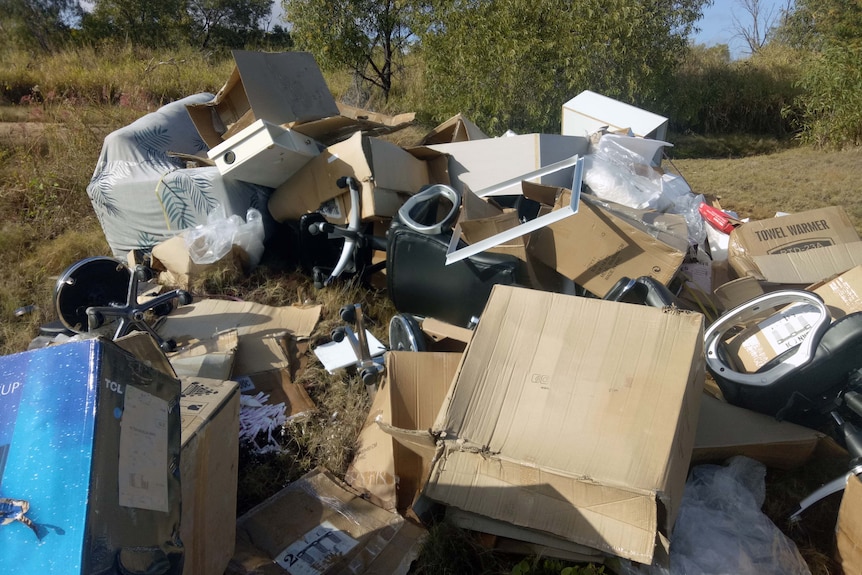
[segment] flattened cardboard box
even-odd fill
[[[658,541],[665,548],[678,509],[691,455],[704,379],[702,315],[503,286],[495,286],[433,430],[442,443],[423,495],[462,510],[547,533],[605,552],[650,564]]]
[[[735,406],[704,393],[701,402],[692,458],[692,462],[722,462],[735,455],[743,455],[759,461],[770,468],[789,469],[802,465],[812,456],[825,437],[824,433],[785,421],[778,421],[773,417]]]
[[[417,555],[424,535],[424,529],[405,520],[399,515],[383,510],[346,489],[345,485],[324,470],[314,470],[237,519],[237,550],[226,572],[232,575],[327,575],[331,574],[374,575],[404,575]]]
[[[180,403],[182,427],[182,445],[180,465],[180,474],[182,481],[182,517],[180,534],[185,548],[183,575],[207,575],[224,572],[233,554],[236,535],[236,504],[237,498],[239,439],[239,414],[240,406],[237,382],[198,378],[185,378]]]
[[[299,307],[295,306],[270,306],[249,302],[209,299],[205,299],[175,309],[157,329],[160,336],[174,339],[180,347],[194,340],[205,340],[226,329],[236,329],[239,337],[239,346],[235,356],[232,377],[251,374],[272,369],[290,368],[287,359],[279,344],[281,335],[287,332],[298,338],[306,338],[310,336],[320,316],[322,306]]]
[[[425,185],[435,183],[448,184],[447,161],[445,155],[422,148],[409,151],[387,141],[368,137],[358,132],[346,140],[330,146],[304,166],[286,182],[277,188],[270,197],[268,206],[273,218],[280,222],[299,219],[302,215],[319,209],[332,223],[346,223],[351,207],[348,191],[337,186],[338,178],[350,176],[357,179],[361,187],[361,220],[395,216],[407,197],[418,192]]]
[[[210,102],[187,106],[188,113],[205,143],[213,148],[259,119],[278,125],[315,120],[340,114],[338,108],[312,55],[306,52],[267,53],[235,50],[233,54],[235,67],[226,83]]]
[[[833,206],[772,218],[744,223],[731,231],[728,248],[728,261],[741,278],[747,275],[774,283],[808,285],[849,269],[862,263],[862,243],[846,212],[841,207]]]

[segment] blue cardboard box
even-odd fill
[[[179,381],[141,361],[108,340],[91,339],[0,357],[0,569],[4,574],[181,574],[184,554],[179,536],[181,490],[179,475],[180,436]]]

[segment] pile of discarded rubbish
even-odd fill
[[[488,136],[459,114],[407,148],[384,136],[413,123],[413,114],[391,117],[336,104],[310,54],[235,52],[236,69],[218,94],[198,94],[167,105],[107,137],[88,191],[114,257],[88,257],[62,273],[54,293],[59,325],[47,326],[28,352],[0,358],[0,544],[6,573],[407,573],[431,522],[440,519],[491,536],[496,550],[588,562],[613,561],[631,573],[692,572],[694,560],[718,560],[725,573],[808,573],[796,547],[760,512],[765,467],[794,468],[824,449],[850,462],[861,456],[859,372],[862,362],[862,241],[840,206],[749,222],[691,190],[683,177],[663,168],[667,118],[587,91],[562,105],[562,133]],[[330,370],[356,369],[374,399],[345,478],[318,468],[240,517],[235,517],[238,449],[277,449],[275,435],[287,420],[315,408],[296,376],[310,360]],[[275,235],[286,233],[298,266],[321,287],[351,278],[383,285],[396,310],[384,343],[365,330],[362,307],[347,302],[331,342],[308,350],[322,308],[196,298],[188,290],[195,275],[214,266],[255,267]],[[853,468],[800,504],[798,516],[824,496],[844,490],[835,557],[849,573],[862,568],[855,508],[862,504],[861,466]]]

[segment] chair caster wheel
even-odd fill
[[[338,343],[344,340],[346,335],[346,331],[344,327],[340,327],[333,329],[330,335],[332,340]]]
[[[87,311],[88,326],[88,330],[93,330],[97,329],[103,325],[105,321],[104,315],[100,312],[96,311]]]
[[[369,386],[376,384],[378,373],[377,369],[362,368],[359,373],[360,378],[364,385]]]
[[[162,351],[166,352],[166,353],[175,351],[177,347],[176,341],[172,339],[162,341],[159,345]]]
[[[163,304],[155,307],[154,306],[153,311],[154,315],[159,316],[165,316],[170,314],[173,309],[173,305],[170,301]]]
[[[340,309],[340,315],[341,319],[347,323],[353,324],[356,320],[356,309],[355,305],[348,304],[344,306]]]
[[[193,302],[193,298],[192,294],[184,290],[180,290],[178,293],[178,301],[180,305],[188,305]]]

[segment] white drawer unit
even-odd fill
[[[249,126],[210,150],[207,157],[214,160],[223,177],[275,188],[283,183],[305,164],[319,153],[319,145],[314,139],[302,134],[262,120],[258,120]]]

